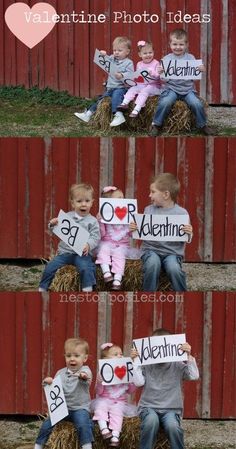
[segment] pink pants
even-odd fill
[[[117,274],[119,274],[123,276],[125,267],[125,258],[127,253],[128,247],[124,244],[115,243],[109,242],[101,242],[97,256],[96,264],[106,264],[111,265],[111,269],[112,273]]]
[[[123,102],[127,104],[137,96],[135,102],[135,104],[139,106],[141,108],[145,106],[146,101],[149,96],[157,95],[161,95],[161,90],[153,84],[149,84],[145,85],[138,84],[138,85],[132,87],[128,89],[127,93],[125,94]]]
[[[104,400],[100,399],[94,412],[93,420],[103,420],[108,422],[108,427],[112,430],[120,432],[122,427],[123,419],[123,411],[125,406],[126,405],[121,402],[113,402],[108,400],[104,398]]]

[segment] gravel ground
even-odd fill
[[[231,420],[227,421],[201,420],[183,420],[183,427],[185,431],[185,443],[186,449],[231,449],[236,448],[236,421]],[[40,425],[40,420],[26,419],[18,419],[13,421],[12,419],[0,419],[0,449],[33,449],[33,445]]]
[[[208,291],[212,290],[219,291],[236,291],[236,263],[228,264],[192,263],[184,263],[183,266],[187,276],[188,291]],[[9,263],[0,263],[0,291],[37,291],[44,265],[43,263],[29,262],[23,263],[9,262]]]
[[[209,121],[209,125],[219,128],[236,128],[236,107],[209,107],[207,110],[208,119]]]

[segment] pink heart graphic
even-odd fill
[[[134,79],[135,82],[140,83],[144,83],[144,79],[140,74],[138,77]]]
[[[122,367],[116,366],[118,367],[115,367],[114,371],[116,375],[120,380],[123,379],[124,375],[125,377],[126,371],[126,367],[124,366],[120,366]]]
[[[126,215],[128,211],[127,208],[126,206],[125,208],[125,206],[121,208],[118,205],[115,209],[115,215],[120,219],[118,220],[123,220],[123,219]]]
[[[52,20],[52,16],[57,15],[56,11],[50,4],[46,3],[37,3],[31,8],[25,3],[20,2],[12,4],[8,7],[5,13],[5,20],[8,27],[15,36],[28,47],[32,48],[44,39],[48,34],[55,26],[56,22]]]

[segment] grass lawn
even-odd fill
[[[56,92],[48,88],[41,90],[36,87],[27,90],[23,86],[9,87],[3,87],[0,87],[0,136],[17,137],[25,136],[30,137],[43,137],[47,136],[68,137],[95,136],[112,136],[116,137],[131,136],[147,136],[147,133],[141,132],[131,132],[119,127],[105,133],[95,129],[91,126],[84,124],[74,116],[74,112],[83,110],[91,104],[92,100],[72,96],[65,92]],[[215,135],[236,135],[236,128],[232,127],[225,128],[217,126]],[[190,134],[185,135],[198,136],[198,131],[194,131]]]

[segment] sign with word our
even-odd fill
[[[122,80],[124,84],[130,87],[134,86],[141,83],[145,83],[146,84],[152,82],[156,80],[156,78],[150,75],[147,69],[140,69],[142,70],[134,71],[130,71]],[[112,76],[115,77],[115,73],[118,71],[117,66],[111,59],[109,55],[101,55],[100,51],[97,49],[95,50],[94,59],[94,63],[107,73]]]
[[[163,59],[165,60],[161,60],[162,67],[164,72],[159,76],[164,79],[174,79],[178,80],[179,79],[193,79],[197,80],[202,78],[202,73],[198,67],[203,64],[201,59],[187,60]]]
[[[133,376],[133,365],[132,361],[130,357],[121,357],[123,358],[105,359],[99,359],[99,372],[102,379],[102,385],[112,385],[128,383],[132,382]]]
[[[85,229],[78,223],[77,223],[67,214],[61,209],[58,216],[58,224],[53,227],[52,232],[56,235],[79,255],[81,256],[84,248],[89,238],[89,232]]]
[[[136,357],[133,363],[136,365],[145,365],[162,363],[169,362],[187,361],[187,353],[181,349],[182,344],[186,342],[186,338],[185,334],[175,334],[173,335],[155,336],[138,339],[133,340],[133,346],[138,352],[140,356]]]
[[[133,232],[133,238],[135,239],[157,241],[188,241],[188,235],[183,230],[183,226],[189,223],[189,215],[162,215],[154,214],[156,215],[144,214],[137,214],[133,216],[137,226],[137,230]]]
[[[49,413],[50,418],[52,426],[56,424],[56,423],[60,421],[68,415],[68,409],[66,403],[64,394],[61,381],[61,377],[57,376],[53,381],[53,383],[44,387]]]
[[[100,198],[99,203],[99,208],[102,222],[108,224],[128,224],[134,220],[134,216],[137,212],[137,200],[133,199],[106,198]]]

